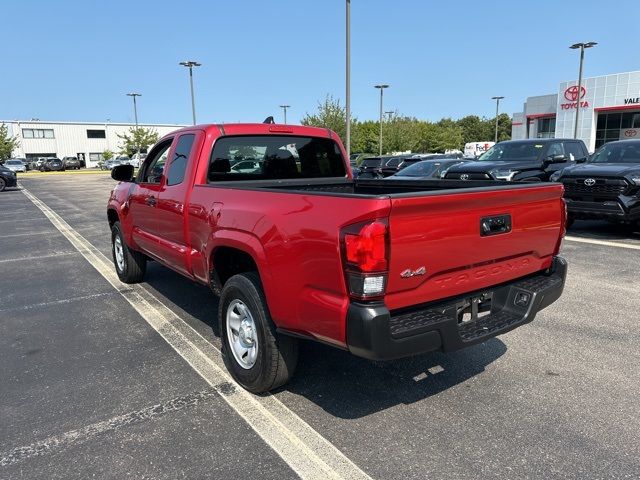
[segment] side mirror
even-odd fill
[[[586,163],[588,159],[588,157],[584,157],[582,158],[578,158],[574,161],[577,163]]]
[[[111,177],[115,180],[121,182],[133,182],[134,167],[131,165],[119,165],[114,167],[111,171]]]
[[[567,157],[563,154],[559,154],[557,155],[552,155],[548,157],[547,157],[546,161],[549,163],[562,163],[566,161],[567,161]]]

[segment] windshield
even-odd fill
[[[414,176],[416,177],[429,176],[440,166],[440,162],[428,161],[421,161],[411,165],[398,172],[397,176]]]
[[[7,163],[5,164],[10,165],[22,165],[22,162],[18,160],[9,160],[5,162]]]
[[[633,141],[629,142],[615,143],[606,144],[599,149],[594,155],[590,162],[591,163],[636,163],[640,164],[640,142]]]
[[[537,159],[544,146],[542,143],[528,142],[519,142],[515,143],[505,142],[497,144],[492,147],[478,158],[479,161],[529,161]]]

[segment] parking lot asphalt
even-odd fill
[[[303,424],[286,431],[306,432],[298,452],[281,450],[260,427],[260,419],[246,414],[230,386],[213,384],[148,323],[126,296],[102,276],[21,190],[9,190],[0,194],[0,453],[0,478],[116,478],[127,476],[151,478],[246,478],[258,472],[262,478],[294,478],[305,473],[294,468],[297,456],[331,454],[322,438],[372,478],[640,478],[640,417],[637,413],[640,387],[637,314],[640,283],[640,235],[606,223],[577,221],[564,243],[563,252],[571,267],[564,296],[528,325],[474,347],[447,355],[436,353],[394,362],[369,362],[318,344],[303,343],[296,377],[273,395],[258,398],[264,415],[286,426],[296,418]],[[24,177],[20,184],[100,253],[110,257],[110,237],[104,207],[113,181],[106,175]],[[215,317],[217,301],[207,288],[198,286],[153,262],[142,287],[211,346],[206,352],[215,364],[219,344]]]

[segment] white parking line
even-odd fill
[[[201,377],[214,387],[226,383],[233,385],[232,392],[221,396],[281,458],[303,479],[369,479],[370,477],[320,434],[311,427],[273,395],[255,396],[242,389],[225,370],[219,351],[141,285],[126,285],[119,281],[111,261],[69,225],[56,213],[27,190],[23,188],[24,193],[85,258],[129,303]]]
[[[640,245],[630,244],[626,243],[609,241],[569,236],[565,236],[564,240],[571,241],[581,243],[585,243],[598,245],[607,246],[637,250],[640,250]]]

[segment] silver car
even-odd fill
[[[6,159],[4,166],[10,170],[17,173],[17,172],[21,172],[23,173],[27,171],[27,169],[25,165],[22,160],[18,159],[8,159],[7,161]]]

